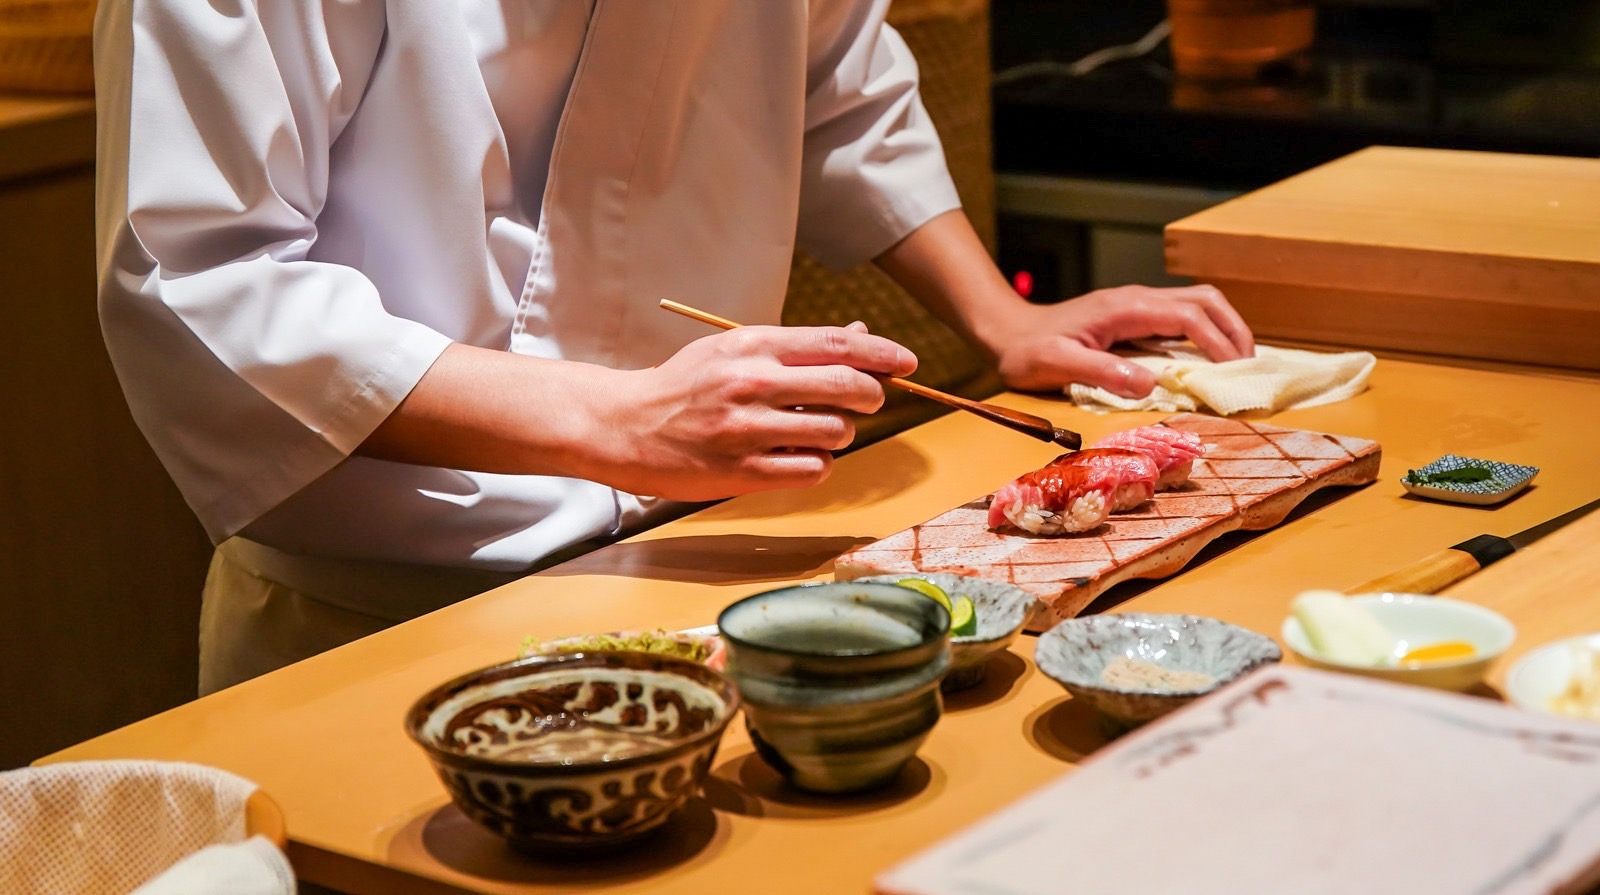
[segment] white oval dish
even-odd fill
[[[1598,632],[1548,643],[1522,656],[1512,667],[1506,678],[1506,697],[1511,703],[1527,710],[1572,717],[1551,707],[1552,700],[1567,690],[1583,651],[1600,652],[1600,632]]]
[[[1317,653],[1298,620],[1291,615],[1284,621],[1281,631],[1283,642],[1299,660],[1314,667],[1447,690],[1465,691],[1482,682],[1491,663],[1508,649],[1517,635],[1514,627],[1503,615],[1476,604],[1449,598],[1415,594],[1382,593],[1351,596],[1397,638],[1397,653],[1446,641],[1465,641],[1475,648],[1474,656],[1456,660],[1403,665],[1368,666],[1338,662]]]

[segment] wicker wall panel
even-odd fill
[[[985,244],[994,251],[995,214],[991,132],[988,4],[979,0],[895,0],[889,19],[909,44],[920,65],[922,98],[939,132],[964,209]],[[976,350],[870,264],[835,273],[799,252],[791,272],[783,322],[790,325],[840,325],[857,320],[913,349],[921,363],[913,380],[970,397],[985,398],[1001,389],[997,374]],[[891,391],[882,411],[858,421],[856,448],[948,411],[944,406],[903,392]]]

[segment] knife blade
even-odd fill
[[[1346,593],[1380,593],[1384,592],[1434,594],[1600,508],[1600,498],[1507,537],[1488,534],[1479,535],[1427,557],[1415,563],[1349,589]]]

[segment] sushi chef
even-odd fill
[[[911,352],[864,329],[755,326],[721,333],[657,309],[669,297],[751,324],[777,324],[795,246],[839,268],[871,259],[991,356],[1011,387],[1041,390],[1080,380],[1139,396],[1153,386],[1148,373],[1103,351],[1121,338],[1187,336],[1219,360],[1251,354],[1250,330],[1214,288],[1100,291],[1056,306],[1031,306],[1009,290],[962,214],[904,42],[883,22],[887,1],[571,0],[101,0],[97,26],[99,303],[105,341],[137,422],[217,546],[202,600],[201,690],[212,691],[491,587],[659,518],[676,503],[817,483],[853,434],[848,412],[872,412],[884,398],[875,374],[911,373]]]

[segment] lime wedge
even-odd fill
[[[900,586],[917,591],[938,602],[948,611],[953,612],[952,602],[944,590],[929,580],[917,578],[907,578],[894,582]]]
[[[952,619],[951,636],[955,637],[970,636],[976,634],[977,630],[975,607],[971,599],[963,595],[957,597],[952,608]]]

